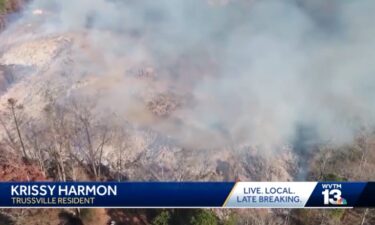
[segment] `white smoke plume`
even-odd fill
[[[129,58],[136,62],[152,66],[157,72],[161,81],[165,81],[173,92],[191,96],[191,103],[180,106],[170,117],[148,123],[147,125],[191,146],[200,148],[236,144],[248,144],[271,149],[294,141],[299,126],[306,126],[316,131],[318,138],[339,144],[350,142],[361,126],[373,126],[375,111],[375,67],[373,63],[375,56],[375,25],[375,2],[371,0],[283,0],[223,1],[219,2],[198,0],[66,0],[35,0],[30,6],[30,10],[42,9],[48,16],[40,21],[44,24],[36,31],[39,35],[85,31],[91,43],[99,49],[103,67],[98,69],[96,63],[82,63],[86,67],[93,66],[99,75],[104,76],[117,70],[122,58]],[[140,113],[141,107],[136,107],[129,88],[140,89],[145,87],[119,83],[108,96],[105,102],[113,107],[115,111]],[[17,23],[37,19],[26,13]],[[107,35],[108,31],[117,35]]]

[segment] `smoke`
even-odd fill
[[[297,137],[298,127],[307,126],[314,130],[319,139],[341,144],[350,142],[361,127],[374,125],[375,105],[375,68],[372,63],[375,56],[375,28],[372,24],[375,19],[375,2],[371,0],[345,1],[341,0],[268,0],[238,1],[166,0],[67,0],[63,1],[35,0],[30,6],[30,10],[41,8],[50,14],[43,20],[38,34],[48,34],[72,32],[86,32],[88,40],[100,53],[100,63],[93,61],[81,65],[86,67],[95,66],[98,75],[104,77],[108,74],[123,73],[133,64],[153,67],[158,75],[158,83],[162,83],[170,91],[190,98],[189,103],[183,104],[167,118],[147,121],[147,125],[189,146],[200,148],[235,144],[260,146],[268,150],[291,142]],[[144,92],[149,87],[141,82],[130,84],[124,81],[115,83],[102,103],[132,118],[129,114],[142,114],[145,109],[133,98],[135,92]],[[26,14],[19,22],[37,20]]]

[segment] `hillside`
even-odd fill
[[[318,0],[272,1],[268,2],[253,0],[214,1],[194,0],[189,2],[161,0],[156,4],[151,1],[57,1],[35,0],[26,5],[24,1],[0,0],[0,91],[0,181],[50,180],[55,181],[127,181],[259,181],[374,180],[375,158],[374,106],[373,99],[374,68],[370,59],[374,56],[373,26],[368,24],[373,18],[374,2],[355,3]],[[142,210],[98,209],[76,210],[16,210],[0,209],[0,224],[56,225],[83,224],[87,225],[112,224],[157,225],[312,224],[375,224],[374,209],[340,210]]]

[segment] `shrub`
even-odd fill
[[[345,212],[345,210],[343,209],[331,209],[330,211],[330,215],[332,219],[339,220],[342,218]]]
[[[325,174],[323,178],[323,180],[328,181],[336,181],[338,182],[347,181],[347,179],[343,177],[340,177],[335,174],[329,173],[330,174]]]
[[[194,215],[192,217],[190,223],[191,221],[191,225],[217,225],[218,223],[218,221],[216,217],[212,212],[205,210],[200,210]]]
[[[152,225],[168,225],[171,218],[171,216],[169,212],[167,211],[163,211],[153,219]]]
[[[238,224],[236,215],[235,214],[231,214],[223,223],[223,225],[234,225]]]
[[[0,13],[4,13],[6,10],[6,8],[7,0],[0,0]]]

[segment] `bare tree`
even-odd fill
[[[369,210],[367,207],[364,211],[363,216],[362,214],[361,225],[363,225],[365,224],[367,214]]]
[[[30,147],[32,155],[31,156],[32,158],[37,159],[40,168],[44,175],[45,177],[46,173],[46,167],[45,163],[46,159],[44,152],[44,147],[45,141],[43,137],[46,132],[45,127],[40,123],[34,121],[30,121],[26,124],[25,133],[25,137],[27,142]]]
[[[53,160],[56,164],[59,180],[63,181],[67,181],[67,162],[71,163],[73,158],[73,154],[71,150],[72,140],[73,135],[71,125],[72,123],[69,117],[68,109],[61,105],[53,101],[46,106],[44,110],[47,124],[46,130],[44,138],[47,151]]]
[[[96,105],[95,100],[91,99],[86,99],[82,98],[80,102],[76,99],[70,99],[72,113],[74,122],[73,122],[75,137],[74,135],[74,140],[75,146],[82,154],[89,165],[94,176],[97,181],[101,176],[101,170],[104,151],[105,146],[111,142],[113,134],[113,132],[107,120],[102,117],[101,118],[99,114],[95,114],[94,112]]]
[[[126,161],[125,158],[125,153],[127,149],[129,144],[127,139],[127,135],[125,131],[121,126],[120,128],[116,129],[116,134],[114,137],[113,145],[115,155],[114,155],[116,159],[115,162],[114,169],[115,167],[115,172],[118,181],[121,181],[123,176],[122,175],[124,169],[124,165]]]
[[[366,167],[368,155],[369,155],[369,140],[370,138],[368,132],[369,131],[363,130],[362,131],[357,139],[357,144],[360,151],[360,161],[358,165],[357,172],[358,176],[362,178],[364,169]]]
[[[7,102],[7,111],[2,114],[2,119],[0,119],[0,123],[4,130],[6,134],[8,144],[12,149],[20,151],[23,156],[25,160],[29,160],[29,157],[27,153],[21,130],[21,126],[25,123],[25,115],[23,111],[24,107],[20,104],[17,104],[16,100],[10,97]]]
[[[326,174],[325,171],[326,171],[326,167],[331,157],[332,153],[332,149],[330,148],[322,148],[324,147],[320,148],[321,155],[318,161],[319,167],[319,173],[318,180],[322,180]]]

